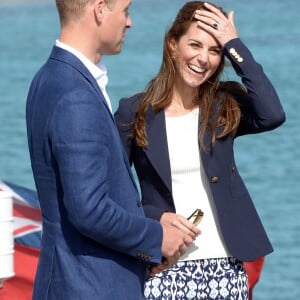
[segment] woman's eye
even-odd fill
[[[221,53],[221,49],[217,48],[209,50],[212,52],[212,53],[220,55]]]
[[[200,47],[199,44],[193,43],[191,45],[192,48],[199,48]]]

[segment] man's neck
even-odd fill
[[[78,30],[78,28],[74,28],[68,29],[70,28],[66,29],[63,29],[60,34],[59,41],[77,50],[95,64],[97,64],[100,62],[101,56],[99,53],[95,52],[94,48],[89,45],[93,45],[93,37],[91,33],[91,35],[87,35],[85,31]]]

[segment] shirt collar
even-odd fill
[[[57,39],[56,42],[56,46],[61,48],[71,53],[77,57],[85,66],[89,71],[93,77],[96,81],[102,92],[110,110],[112,113],[112,108],[110,100],[108,95],[106,91],[106,86],[108,82],[107,70],[105,65],[104,64],[100,62],[96,65],[80,52],[74,48],[64,43],[63,43]]]
[[[57,46],[73,54],[83,63],[93,76],[100,86],[104,87],[108,84],[107,70],[104,64],[100,62],[96,65],[80,52],[74,48],[64,43],[63,43],[57,39],[56,42],[56,46]]]

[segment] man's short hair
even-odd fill
[[[84,11],[84,9],[86,5],[95,0],[56,0],[56,4],[61,24],[64,24],[71,20],[78,20],[82,15]],[[109,8],[113,7],[113,6],[116,1],[117,0],[105,0],[105,1]]]
[[[84,11],[85,6],[90,2],[95,0],[56,0],[56,4],[61,24],[64,24],[71,20],[75,20],[80,18],[82,15]]]

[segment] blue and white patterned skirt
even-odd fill
[[[153,277],[151,277],[146,281],[144,293],[145,299],[152,300],[166,300],[211,299],[244,300],[248,299],[248,278],[242,262],[234,258],[218,258],[216,259],[205,259],[179,262],[163,272]]]

